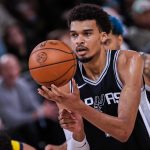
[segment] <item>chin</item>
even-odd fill
[[[87,63],[91,61],[93,58],[94,57],[91,57],[87,58],[78,58],[79,61],[83,63]]]

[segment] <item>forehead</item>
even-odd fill
[[[83,21],[72,21],[70,25],[70,31],[80,31],[92,29],[95,30],[93,29],[98,29],[98,27],[95,20],[85,20]]]

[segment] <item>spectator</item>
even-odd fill
[[[14,55],[10,54],[5,54],[0,58],[0,62],[1,74],[2,79],[0,83],[0,103],[1,107],[0,112],[0,116],[4,124],[6,130],[10,131],[12,135],[16,137],[17,136],[21,138],[27,138],[31,145],[35,145],[36,147],[40,146],[38,145],[41,140],[46,143],[48,142],[57,143],[56,137],[58,132],[62,133],[61,132],[61,128],[57,125],[56,119],[58,115],[58,110],[55,104],[54,103],[50,103],[48,102],[42,103],[38,101],[38,97],[25,80],[20,77],[20,68],[19,63],[17,59]],[[52,132],[49,136],[47,131]],[[60,137],[60,143],[61,141],[62,136]]]

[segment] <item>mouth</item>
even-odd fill
[[[76,53],[81,56],[86,54],[88,50],[86,47],[81,46],[76,48]]]

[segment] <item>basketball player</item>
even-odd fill
[[[107,13],[105,12],[97,6],[92,4],[82,4],[72,9],[68,21],[70,29],[70,34],[72,47],[75,51],[78,59],[78,66],[74,79],[66,86],[58,88],[54,85],[51,85],[51,90],[43,86],[38,91],[40,94],[50,100],[57,102],[61,109],[59,118],[61,126],[72,132],[71,138],[67,141],[67,149],[72,150],[76,149],[89,150],[98,150],[102,149],[116,150],[131,149],[142,150],[139,144],[136,140],[135,125],[138,121],[137,113],[140,101],[141,90],[142,84],[143,60],[137,52],[131,51],[121,51],[115,50],[113,51],[107,50],[103,47],[103,43],[107,40],[108,35],[111,30],[111,25]],[[145,150],[149,149],[149,147],[145,147]],[[82,119],[83,117],[84,125]]]

